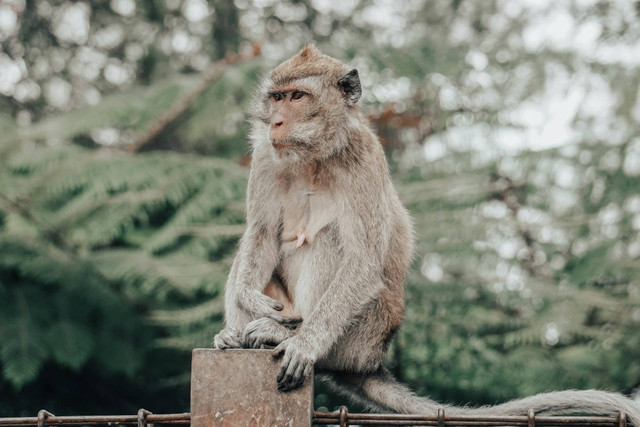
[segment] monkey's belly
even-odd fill
[[[295,248],[295,242],[291,243],[284,242],[280,248],[281,261],[277,271],[282,279],[294,305],[293,310],[296,315],[304,318],[310,315],[335,276],[340,266],[341,254],[336,227],[333,223],[328,225],[317,233],[312,243],[307,243],[299,248]]]

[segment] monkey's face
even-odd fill
[[[351,71],[340,61],[322,54],[308,44],[300,53],[277,67],[264,82],[254,105],[254,115],[258,120],[254,121],[253,135],[254,143],[269,145],[274,158],[288,162],[321,160],[342,149],[347,143],[348,128],[356,111],[354,106],[362,93],[356,69]]]
[[[319,85],[311,79],[305,79],[292,82],[286,85],[273,87],[267,94],[268,116],[267,138],[272,146],[275,154],[281,159],[307,159],[318,154],[318,138],[324,127],[320,119],[322,95],[319,89]]]
[[[309,104],[310,90],[297,86],[287,88],[277,91],[269,92],[270,108],[269,138],[276,150],[282,149],[292,144],[291,137],[294,129],[294,125],[304,121]]]

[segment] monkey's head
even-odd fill
[[[254,104],[254,123],[252,138],[255,144],[269,144],[274,156],[280,160],[293,161],[309,161],[323,159],[345,148],[348,143],[349,128],[357,124],[360,119],[356,104],[361,95],[361,87],[357,70],[349,68],[340,61],[322,54],[313,45],[307,45],[299,53],[275,68],[262,84]]]

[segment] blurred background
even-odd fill
[[[324,52],[358,67],[364,88],[362,107],[381,136],[401,198],[412,213],[419,238],[418,251],[408,280],[406,321],[391,346],[387,363],[396,376],[421,394],[452,403],[489,404],[524,395],[562,388],[599,388],[634,394],[640,383],[640,33],[640,1],[462,0],[303,0],[287,2],[268,0],[0,0],[0,416],[34,416],[41,407],[58,414],[134,413],[141,406],[158,413],[189,411],[190,349],[208,346],[223,322],[222,289],[243,224],[245,188],[248,174],[247,107],[258,80],[265,72],[312,40]],[[331,410],[345,401],[318,385],[315,408]]]

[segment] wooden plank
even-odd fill
[[[294,427],[311,425],[313,409],[313,378],[308,379],[302,387],[296,390],[284,393],[277,390],[276,379],[281,361],[272,359],[271,350],[230,350],[194,349],[192,355],[191,388],[191,427],[238,426],[283,426]]]

